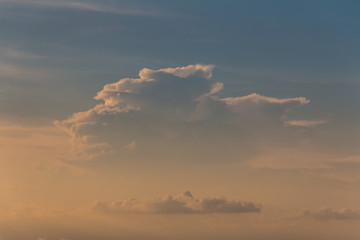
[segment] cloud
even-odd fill
[[[123,146],[124,148],[130,150],[134,150],[136,147],[136,142],[135,141],[131,141],[130,143]]]
[[[294,120],[290,121],[286,121],[285,124],[287,126],[303,127],[307,127],[311,128],[312,127],[316,127],[318,125],[327,123],[327,120]]]
[[[0,48],[0,54],[5,58],[13,59],[17,59],[24,60],[24,59],[29,60],[34,60],[51,58],[53,57],[47,56],[39,55],[31,52],[25,51],[20,50],[13,47],[9,47],[3,46],[1,47]]]
[[[1,78],[4,82],[7,81],[11,81],[8,79],[26,79],[27,81],[32,80],[30,81],[35,82],[39,81],[39,77],[41,79],[47,78],[47,79],[51,77],[55,74],[55,71],[46,69],[36,68],[32,67],[32,68],[18,64],[12,64],[4,61],[0,61],[0,80]]]
[[[238,107],[243,103],[247,103],[266,104],[277,104],[286,105],[287,108],[296,107],[296,106],[306,104],[310,102],[310,101],[303,97],[295,98],[290,98],[280,99],[271,97],[267,97],[259,95],[259,94],[254,93],[247,96],[240,97],[224,98],[219,100],[226,102],[229,106],[234,107],[234,111],[241,111],[241,107],[239,110]]]
[[[193,214],[216,213],[235,213],[256,212],[260,212],[261,208],[260,206],[250,202],[242,202],[234,200],[228,200],[222,197],[217,198],[215,197],[204,198],[200,199],[194,198],[191,192],[188,191],[173,197],[169,195],[160,199],[145,199],[141,200],[133,199],[122,201],[115,201],[111,203],[97,201],[92,207],[92,211],[107,214],[136,213],[168,214]]]
[[[92,2],[75,1],[63,0],[55,0],[57,1],[48,0],[0,0],[0,3],[23,4],[46,7],[76,9],[76,10],[96,12],[110,13],[128,15],[154,16],[158,15],[160,14],[154,11],[122,7],[120,8],[115,6],[111,6],[103,4],[99,4]]]
[[[57,127],[66,131],[72,138],[74,149],[78,158],[88,158],[104,154],[110,151],[112,143],[108,136],[112,135],[118,145],[123,147],[133,141],[138,142],[138,138],[145,134],[150,137],[162,137],[175,139],[180,136],[184,136],[187,128],[190,132],[203,131],[199,135],[211,134],[220,125],[226,126],[229,132],[239,132],[239,136],[244,136],[245,131],[264,129],[282,128],[284,124],[283,120],[286,112],[310,102],[305,97],[285,98],[279,98],[269,97],[254,93],[244,96],[220,98],[215,95],[224,88],[224,83],[212,81],[213,65],[194,64],[183,67],[167,68],[156,70],[145,68],[139,71],[139,78],[124,78],[114,83],[107,84],[96,94],[95,99],[103,102],[86,111],[75,113],[67,119],[54,122]],[[106,130],[111,128],[120,129],[118,134],[114,136],[114,131]]]
[[[343,209],[323,208],[319,208],[321,209],[309,210],[304,210],[302,214],[302,217],[306,217],[311,218],[317,220],[324,220],[322,221],[329,220],[360,220],[360,211],[358,210],[347,209]]]

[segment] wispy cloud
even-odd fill
[[[17,48],[11,47],[7,47],[1,46],[0,49],[0,53],[3,58],[5,57],[11,59],[30,60],[35,60],[39,59],[50,58],[50,56],[45,56],[37,54],[31,52],[18,50]]]
[[[309,127],[307,128],[316,127],[318,125],[324,124],[328,122],[327,120],[293,120],[289,121],[286,121],[285,124],[287,126],[304,127]]]
[[[42,79],[47,79],[45,80],[64,77],[60,68],[49,68],[45,66],[46,62],[51,61],[61,61],[65,59],[54,56],[40,54],[29,51],[25,51],[13,46],[3,43],[0,47],[0,78],[5,80],[11,78],[24,79],[22,80],[36,82]]]
[[[160,14],[155,11],[125,7],[111,6],[102,2],[100,4],[92,2],[69,1],[65,0],[7,0],[0,0],[0,3],[17,4],[23,4],[44,7],[63,8],[80,10],[83,11],[87,11],[98,12],[131,15],[156,16]]]
[[[16,64],[11,64],[6,62],[0,61],[0,79],[11,78],[18,78],[30,80],[35,80],[37,76],[41,75],[43,79],[44,78],[49,77],[54,75],[50,70],[42,69],[31,68],[29,67],[23,66]]]

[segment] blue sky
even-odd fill
[[[311,100],[312,104],[292,114],[302,114],[307,118],[318,118],[327,117],[356,126],[359,121],[358,107],[359,97],[359,41],[360,33],[359,26],[358,3],[353,1],[208,1],[113,1],[20,1],[1,1],[1,61],[4,71],[1,81],[1,107],[4,117],[15,121],[38,122],[34,117],[49,124],[55,119],[61,119],[79,110],[85,110],[96,102],[91,99],[104,84],[113,82],[123,77],[136,76],[139,70],[144,67],[155,69],[199,63],[215,65],[214,77],[226,85],[220,96],[246,95],[255,92],[266,96],[281,97],[304,96]],[[347,118],[336,119],[340,115]]]
[[[216,65],[215,76],[225,82],[228,87],[222,94],[229,95],[246,94],[254,91],[265,95],[289,97],[288,89],[301,96],[305,94],[316,102],[313,104],[326,109],[329,100],[336,98],[337,102],[330,102],[331,107],[339,101],[347,105],[350,111],[356,107],[354,103],[358,98],[359,29],[358,3],[351,1],[221,1],[183,1],[179,2],[159,1],[107,1],[97,2],[45,1],[1,1],[1,25],[2,33],[0,39],[3,51],[2,62],[21,68],[33,66],[32,81],[16,74],[2,78],[2,88],[9,94],[1,106],[6,110],[5,102],[19,94],[14,101],[34,101],[34,106],[38,98],[48,98],[45,94],[52,91],[56,92],[54,102],[42,101],[45,107],[58,107],[56,116],[69,114],[59,106],[61,101],[69,105],[74,101],[81,104],[82,99],[74,99],[82,94],[81,98],[89,98],[105,83],[116,81],[120,76],[134,76],[142,67],[157,68],[202,63]],[[35,72],[47,71],[48,75],[42,81]],[[46,86],[40,86],[43,90],[39,94],[39,81],[46,82]],[[68,92],[67,100],[59,99]],[[20,114],[20,111],[12,110],[12,114]]]

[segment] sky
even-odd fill
[[[0,240],[110,240],[121,239],[144,240],[219,240],[251,239],[258,240],[360,240],[360,110],[360,14],[359,1],[321,0],[316,1],[256,0],[185,0],[181,1],[145,0],[0,0]]]

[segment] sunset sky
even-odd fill
[[[184,240],[356,240],[360,237],[360,2],[348,0],[289,1],[285,0],[183,0],[179,1],[159,0],[0,0],[0,240]]]

